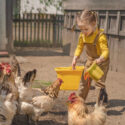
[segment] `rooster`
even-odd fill
[[[11,68],[9,63],[5,63],[3,62],[1,63],[0,64],[0,84],[3,82],[5,74],[6,75],[10,75],[11,71]]]
[[[10,65],[9,63],[1,62],[0,65],[0,84],[1,84],[4,78],[4,75],[10,75],[14,77],[14,79],[18,76],[20,76],[21,75],[20,68],[19,64],[15,56],[12,56],[11,59]]]
[[[16,114],[17,108],[18,103],[17,102],[15,96],[14,97],[12,93],[9,93],[6,97],[6,99],[4,99],[1,95],[0,98],[0,125],[11,125],[13,119],[15,114]]]
[[[0,63],[0,93],[1,95],[6,97],[7,94],[11,92],[14,94],[12,95],[15,95],[18,99],[18,91],[17,87],[15,83],[15,75],[16,77],[15,73],[17,72],[18,68],[18,66],[17,67],[16,65],[18,65],[16,58],[14,56],[11,65],[8,63]],[[14,69],[15,65],[16,67],[16,69],[15,67]]]
[[[100,103],[96,104],[95,107],[95,108],[93,112],[89,114],[86,109],[86,106],[83,99],[75,94],[76,93],[71,93],[71,94],[68,99],[68,125],[104,125],[104,124],[106,120],[106,110],[104,106]]]

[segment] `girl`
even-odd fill
[[[83,48],[85,49],[87,57],[87,61],[85,65],[85,67],[82,78],[82,83],[80,83],[78,94],[84,99],[86,99],[87,96],[89,91],[88,80],[85,80],[84,75],[84,74],[86,70],[95,60],[97,64],[98,64],[103,71],[104,73],[103,77],[96,83],[97,95],[97,100],[95,101],[100,101],[101,97],[100,89],[104,89],[105,95],[106,93],[105,103],[107,103],[107,94],[105,89],[105,85],[104,84],[106,79],[107,73],[109,69],[109,50],[108,48],[106,35],[102,32],[104,31],[103,29],[99,29],[97,25],[97,16],[96,12],[87,10],[84,10],[78,18],[77,16],[77,24],[81,31],[80,35],[79,36],[79,41],[77,47],[75,51],[74,57],[72,63],[72,67],[74,70],[77,62],[77,60],[80,56],[83,50]],[[90,78],[89,80],[91,84],[92,79]]]

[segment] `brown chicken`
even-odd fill
[[[96,104],[95,107],[94,111],[93,112],[89,114],[87,111],[87,108],[85,104],[83,99],[75,94],[76,93],[72,93],[69,97],[68,100],[69,104],[68,102],[68,125],[104,125],[104,124],[106,120],[106,110],[104,106],[100,104]]]

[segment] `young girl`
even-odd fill
[[[107,95],[104,83],[105,83],[106,78],[108,70],[109,70],[109,50],[108,48],[106,35],[102,32],[104,31],[103,29],[99,29],[97,25],[97,16],[96,12],[87,10],[84,10],[78,18],[77,16],[77,24],[81,31],[80,35],[79,36],[79,41],[77,47],[75,51],[74,57],[72,63],[72,67],[74,70],[77,62],[77,60],[80,56],[83,50],[83,48],[85,49],[87,57],[87,61],[85,65],[85,67],[82,78],[82,82],[80,84],[78,94],[79,92],[79,97],[80,95],[83,99],[87,99],[86,98],[88,94],[89,90],[88,79],[87,81],[84,77],[86,70],[95,60],[97,64],[98,64],[103,71],[104,73],[103,77],[96,83],[97,95],[97,100],[95,101],[99,101],[101,98],[100,94],[100,90],[103,89],[107,97]],[[107,103],[107,98],[105,98],[104,103]],[[91,84],[92,79],[90,77],[89,81]]]

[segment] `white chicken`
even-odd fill
[[[14,97],[12,93],[10,93],[6,96],[6,100],[5,98],[4,100],[2,96],[0,96],[0,125],[11,125],[11,123],[15,114],[16,114],[17,108],[18,103],[17,102],[15,96]]]
[[[35,69],[31,71],[30,71],[25,74],[23,80],[21,77],[17,77],[19,78],[18,81],[20,83],[17,83],[18,87],[19,95],[19,100],[20,114],[25,114],[29,116],[31,117],[33,116],[30,116],[34,112],[34,108],[31,102],[32,102],[32,98],[39,95],[43,95],[44,93],[45,92],[41,91],[41,89],[36,88],[32,88],[32,84],[35,78],[36,74],[36,70]],[[29,123],[29,119],[28,117],[28,121]]]

